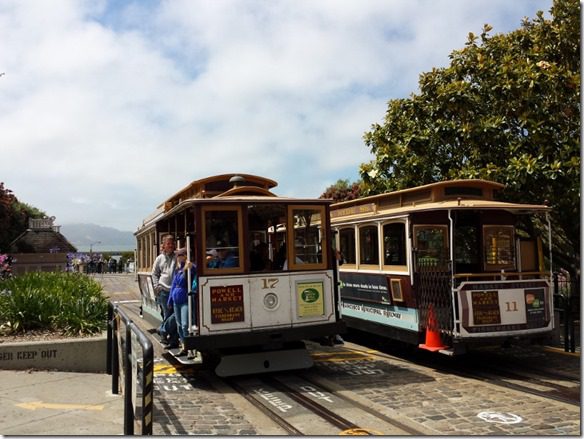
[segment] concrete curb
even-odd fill
[[[9,370],[35,369],[40,370],[53,370],[75,372],[106,373],[106,365],[107,338],[105,333],[99,336],[88,338],[77,338],[58,340],[26,342],[0,343],[0,369]]]

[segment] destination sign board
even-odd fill
[[[500,313],[498,291],[494,290],[488,291],[472,291],[472,308],[473,320],[475,325],[480,325],[501,324],[501,317]]]
[[[330,217],[334,218],[359,214],[375,212],[375,203],[369,203],[367,204],[359,205],[335,210],[331,210]]]
[[[244,290],[243,285],[230,285],[228,286],[220,286],[210,287],[211,311],[211,322],[215,324],[218,323],[228,323],[244,321]]]

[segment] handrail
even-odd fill
[[[517,272],[512,271],[514,272],[503,272],[473,273],[460,273],[454,274],[453,278],[467,278],[490,277],[503,277],[505,278],[521,276],[536,276],[536,275],[549,277],[551,272],[543,271]]]
[[[119,394],[119,380],[120,370],[119,366],[120,350],[119,318],[125,323],[124,359],[123,363],[124,381],[124,435],[134,435],[134,428],[135,409],[132,402],[132,394],[135,384],[132,379],[132,331],[137,337],[138,341],[142,348],[143,361],[141,379],[142,394],[141,399],[141,417],[142,435],[153,435],[153,380],[154,354],[152,342],[148,338],[119,307],[109,302],[108,307],[108,347],[107,351],[108,371],[112,376],[112,394]]]

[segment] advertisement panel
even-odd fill
[[[388,281],[386,275],[376,274],[345,272],[340,271],[341,285],[341,298],[362,299],[372,302],[387,303],[392,303],[388,289]]]
[[[322,281],[318,282],[296,282],[296,291],[298,307],[298,317],[307,317],[324,316],[324,285]]]
[[[468,334],[476,334],[501,333],[507,331],[514,331],[541,328],[545,328],[550,324],[549,283],[545,280],[518,280],[516,281],[486,282],[464,282],[458,287],[459,302],[462,313],[462,332]]]

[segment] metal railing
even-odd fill
[[[560,312],[560,322],[563,323],[563,334],[564,352],[576,352],[576,344],[580,342],[579,338],[576,333],[576,322],[580,322],[580,297],[581,293],[580,284],[580,276],[570,278],[569,274],[560,272],[553,272],[554,301],[554,308]]]
[[[119,307],[110,302],[108,308],[107,355],[107,371],[112,377],[112,394],[119,394],[121,389],[124,397],[124,435],[134,435],[136,419],[141,426],[141,435],[153,435],[153,395],[154,355],[152,342],[148,338]],[[138,349],[134,349],[133,335],[141,348],[141,357],[136,356]],[[123,376],[124,384],[123,389],[120,388],[120,375]],[[124,336],[122,336],[121,327],[122,321],[125,326]]]

